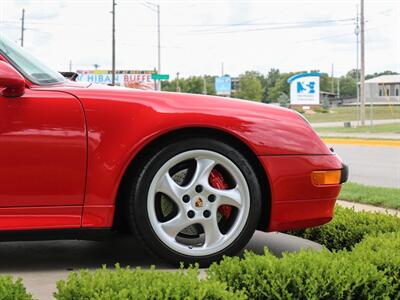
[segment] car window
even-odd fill
[[[0,53],[6,57],[16,69],[22,73],[26,77],[31,81],[36,84],[42,85],[58,83],[67,81],[60,73],[59,73],[49,68],[30,54],[30,53],[7,38],[2,34],[0,34]]]

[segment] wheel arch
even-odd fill
[[[127,201],[130,190],[130,179],[134,175],[134,171],[142,164],[147,161],[153,152],[167,144],[187,138],[200,137],[214,138],[223,141],[243,153],[255,171],[261,188],[262,198],[262,210],[257,229],[265,231],[268,227],[271,208],[271,191],[268,176],[256,155],[249,146],[237,137],[224,131],[213,128],[203,127],[187,127],[170,131],[159,136],[144,145],[131,160],[127,168],[124,173],[119,185],[115,203],[116,207],[114,215],[113,228],[126,232],[128,226],[126,221]]]

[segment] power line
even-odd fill
[[[351,18],[328,20],[301,21],[293,22],[271,22],[253,23],[253,21],[263,19],[266,17],[255,19],[253,20],[245,21],[238,23],[225,23],[203,24],[163,24],[163,27],[175,27],[179,28],[190,27],[248,27],[259,26],[290,25],[313,24],[343,22],[350,21],[354,21],[356,18]],[[61,26],[65,26],[65,24],[61,23],[47,22],[33,21],[29,21],[30,24],[42,25]],[[135,27],[154,27],[154,25],[150,24],[136,24]],[[81,26],[76,24],[68,24],[68,28],[69,27],[73,26],[81,28]],[[147,4],[141,3],[145,6],[155,12],[157,11],[153,8],[150,8]],[[15,21],[4,21],[1,23],[18,23]],[[216,28],[212,28],[213,30]]]
[[[219,24],[213,24],[203,25],[200,27],[213,27],[218,26],[230,28],[228,27],[239,27],[237,26],[246,27],[250,27],[265,26],[273,28],[275,26],[296,26],[313,25],[324,24],[354,21],[354,18],[347,18],[345,19],[323,20],[306,21],[286,22],[265,22],[261,23],[241,24],[223,24],[217,25]],[[211,29],[215,31],[215,28]],[[211,30],[209,29],[204,29],[207,30]]]
[[[334,24],[338,22],[328,21],[324,22],[314,22],[292,23],[287,23],[287,25],[281,25],[265,26],[257,28],[240,28],[236,29],[226,28],[226,30],[222,30],[216,31],[212,29],[196,30],[191,31],[191,33],[205,33],[218,34],[235,33],[246,32],[269,31],[273,30],[294,29],[317,28],[325,27],[342,26],[348,26],[353,24],[349,22],[336,24]]]

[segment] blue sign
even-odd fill
[[[319,105],[320,101],[319,96],[320,87],[319,86],[320,80],[319,76],[321,75],[317,72],[313,72],[309,73],[305,73],[297,74],[293,76],[288,79],[288,83],[290,84],[290,103],[293,105]]]
[[[215,86],[216,94],[219,95],[230,95],[231,93],[231,77],[229,76],[221,76],[223,77],[219,77],[215,78]]]

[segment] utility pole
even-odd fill
[[[70,60],[69,63],[69,72],[72,72],[72,60]]]
[[[359,36],[360,32],[359,23],[359,17],[358,6],[357,4],[356,13],[356,26],[355,30],[356,38],[356,83],[357,103],[357,107],[356,105],[357,111],[357,120],[359,126],[360,124],[360,96],[359,92],[360,88],[359,83]]]
[[[224,64],[222,61],[221,66],[221,75],[223,78],[224,74]]]
[[[112,84],[114,87],[115,83],[115,76],[116,72],[115,67],[115,29],[115,7],[116,5],[115,0],[113,0],[112,3]]]
[[[331,71],[331,93],[334,93],[334,77],[333,79],[334,73],[334,65],[332,62]]]
[[[24,39],[25,23],[25,9],[22,9],[21,27],[21,47],[25,46],[24,45]]]
[[[176,74],[176,92],[180,92],[181,91],[180,88],[179,81],[179,77],[180,73],[178,71]]]
[[[361,126],[365,126],[365,30],[364,9],[364,0],[361,0],[361,25],[360,23],[361,31],[361,64],[360,85],[360,95],[361,105],[360,110]]]
[[[157,23],[158,41],[158,74],[161,74],[161,41],[160,22],[160,5],[157,5]],[[160,91],[161,91],[161,80],[158,81],[157,90]]]

